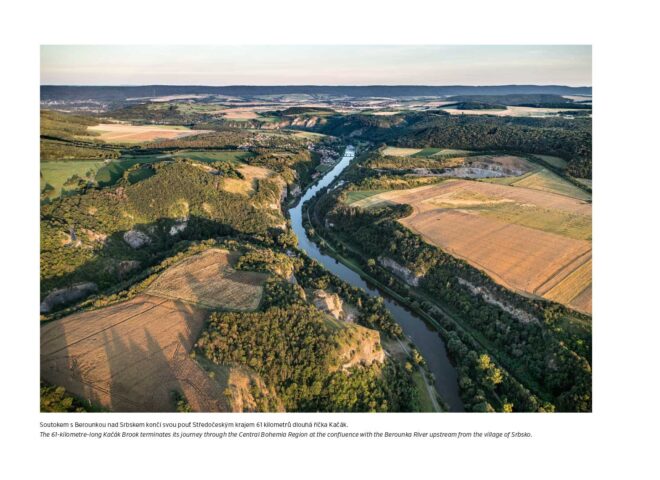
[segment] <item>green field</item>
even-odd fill
[[[426,387],[426,383],[422,375],[419,371],[414,371],[412,375],[416,388],[419,394],[420,406],[420,412],[436,412],[433,403],[429,396],[429,393]]]
[[[46,184],[50,184],[54,189],[49,198],[53,199],[59,197],[64,187],[65,182],[74,175],[84,178],[94,179],[98,171],[104,167],[104,161],[73,161],[58,161],[42,162],[40,166],[40,189],[43,189]]]
[[[472,151],[466,150],[453,149],[443,148],[438,150],[432,157],[443,159],[447,159],[457,157],[472,155],[473,153]]]
[[[429,157],[437,154],[443,150],[442,148],[436,148],[430,147],[432,148],[425,148],[418,152],[410,156],[415,157]]]
[[[592,179],[590,179],[576,178],[577,181],[587,187],[592,188]]]
[[[242,161],[255,155],[250,152],[239,150],[223,150],[219,151],[215,150],[209,151],[180,151],[171,155],[172,158],[187,158],[198,161],[210,163],[217,161],[228,161],[239,165]]]
[[[539,158],[548,164],[556,168],[563,170],[567,168],[567,162],[563,159],[558,157],[546,155],[533,155]]]
[[[347,198],[346,203],[350,205],[351,204],[366,198],[388,191],[389,190],[368,190],[364,191],[351,191],[347,193]]]
[[[100,186],[107,186],[112,185],[118,181],[126,170],[134,165],[141,163],[151,163],[164,160],[169,157],[162,155],[146,155],[142,156],[126,156],[108,163],[98,170],[95,179]]]
[[[326,137],[327,135],[319,133],[305,131],[289,130],[284,130],[294,132],[294,136],[300,138],[304,138],[308,139],[317,140]]]
[[[462,208],[468,210],[473,210],[484,216],[493,218],[509,224],[515,224],[579,240],[592,240],[592,220],[590,216],[573,213],[562,210],[541,208],[537,206],[507,202],[481,205],[474,207]]]

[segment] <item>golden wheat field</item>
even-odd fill
[[[136,411],[149,412],[172,411],[177,407],[171,392],[182,393],[193,410],[206,412],[254,409],[247,387],[243,388],[245,374],[226,367],[216,367],[214,379],[189,355],[209,313],[207,309],[252,310],[258,308],[267,274],[237,271],[231,267],[238,254],[218,249],[211,249],[186,259],[169,268],[149,286],[146,292],[130,300],[95,310],[70,315],[45,325],[41,330],[41,378],[49,383],[64,386],[71,393],[114,411]],[[230,402],[224,393],[230,390],[236,394]]]
[[[243,176],[243,179],[235,178],[223,178],[222,188],[226,191],[234,193],[238,193],[244,195],[249,195],[255,191],[256,180],[267,178],[273,175],[273,171],[262,167],[247,165],[241,165],[238,169]]]
[[[147,142],[162,139],[175,139],[211,132],[208,130],[191,130],[185,127],[179,126],[141,125],[118,124],[102,124],[88,127],[89,130],[98,133],[100,139],[110,143],[134,143]]]
[[[92,311],[71,315],[46,325],[41,330],[41,378],[50,383],[63,386],[73,394],[114,411],[144,411],[149,412],[172,411],[176,408],[172,398],[173,390],[182,393],[194,409],[201,411],[227,411],[227,406],[223,403],[222,387],[211,379],[188,354],[201,330],[207,313],[203,310],[185,303],[141,294],[129,301]]]
[[[366,208],[381,204],[406,203],[413,207],[413,214],[400,220],[402,224],[421,235],[425,240],[466,261],[490,275],[495,281],[515,291],[542,297],[562,303],[582,312],[591,313],[591,204],[568,196],[532,189],[464,180],[449,180],[438,184],[405,190],[390,191],[367,197],[352,204]]]
[[[248,311],[256,309],[259,305],[263,291],[263,285],[267,278],[266,274],[255,272],[237,271],[232,268],[238,254],[218,249],[210,249],[187,259],[169,268],[151,284],[148,290],[149,294],[165,298],[179,300],[205,308],[220,309],[236,311]]]

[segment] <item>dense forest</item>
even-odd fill
[[[253,199],[246,201],[246,196],[222,190],[222,176],[211,174],[193,163],[182,161],[154,163],[155,174],[137,183],[102,189],[90,189],[82,194],[63,197],[41,207],[41,268],[42,290],[44,294],[53,288],[68,285],[74,282],[92,281],[102,289],[116,283],[122,276],[121,262],[138,262],[143,266],[151,264],[181,240],[203,239],[222,235],[241,234],[257,238],[275,238],[278,234],[277,226],[285,222],[279,211],[261,207],[262,203],[279,202],[279,189],[261,188]],[[130,248],[123,235],[130,230],[137,230],[148,239],[140,248]],[[185,229],[171,235],[172,227],[185,221]],[[268,181],[264,181],[263,186],[268,187]]]
[[[345,373],[336,362],[334,351],[340,341],[343,329],[334,329],[327,323],[323,313],[305,303],[304,298],[297,298],[286,297],[287,307],[274,306],[262,312],[244,313],[216,313],[212,315],[207,327],[197,342],[197,348],[206,357],[217,364],[236,363],[248,366],[258,372],[267,383],[274,386],[287,411],[413,411],[418,407],[414,384],[399,365],[389,360],[385,365],[355,366]]]
[[[507,94],[505,95],[458,95],[449,97],[447,101],[464,102],[475,102],[487,104],[497,104],[509,106],[523,106],[538,105],[559,104],[563,106],[558,108],[581,108],[576,102],[568,99],[561,95],[551,94]],[[585,99],[590,99],[590,97],[585,97]],[[585,107],[591,108],[589,105]]]
[[[592,135],[590,118],[577,118],[570,120],[559,118],[525,118],[459,115],[453,116],[441,111],[387,116],[353,115],[349,117],[331,117],[326,124],[320,127],[320,131],[338,136],[352,136],[379,144],[384,143],[405,147],[437,147],[472,150],[512,151],[553,155],[563,158],[568,162],[567,172],[574,177],[591,178]]]

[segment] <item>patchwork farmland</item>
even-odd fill
[[[439,184],[370,195],[356,201],[352,205],[366,208],[386,204],[410,204],[413,208],[413,214],[400,220],[403,225],[418,233],[427,241],[470,263],[488,274],[497,282],[515,291],[556,301],[586,313],[591,313],[590,291],[591,287],[591,204],[566,196],[531,189],[464,180],[449,180]]]

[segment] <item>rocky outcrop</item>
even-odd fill
[[[138,249],[152,242],[148,235],[140,231],[136,230],[130,230],[125,232],[123,236],[123,240],[133,249]]]
[[[538,319],[532,315],[520,309],[518,309],[501,301],[494,296],[487,288],[475,285],[462,278],[458,277],[459,284],[467,287],[473,295],[481,297],[485,302],[498,307],[505,311],[522,323],[528,324],[529,323],[539,323]]]
[[[76,284],[69,287],[55,290],[49,293],[40,304],[40,313],[44,314],[50,312],[56,307],[65,306],[81,300],[93,293],[97,292],[97,284],[90,282],[86,282],[82,283]]]
[[[320,310],[331,315],[338,320],[343,320],[343,303],[339,295],[333,293],[329,293],[323,290],[315,290],[314,295],[313,304]]]
[[[418,286],[422,276],[413,272],[407,268],[399,264],[391,258],[385,257],[379,257],[378,262],[383,266],[391,271],[401,278],[409,285],[414,286]]]
[[[177,221],[174,225],[173,224],[170,228],[169,233],[170,236],[174,236],[186,230],[186,229],[188,225],[188,219],[185,219]]]
[[[338,335],[337,361],[339,368],[345,370],[358,365],[364,365],[368,366],[374,363],[382,364],[385,359],[385,353],[380,342],[380,335],[378,331],[369,329],[355,324],[344,324],[345,328]]]

